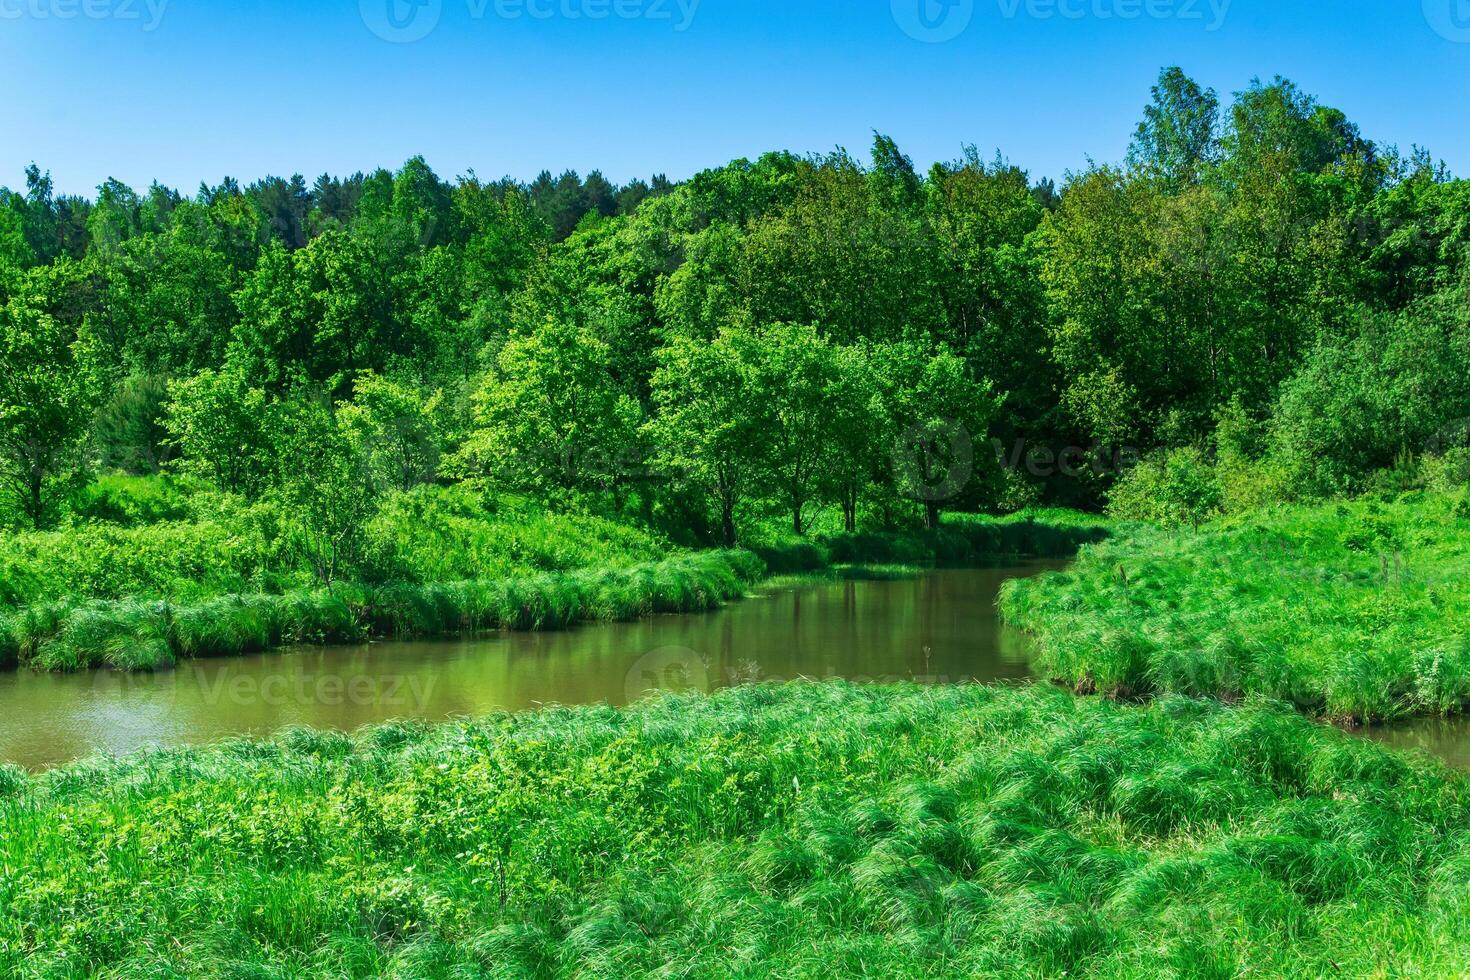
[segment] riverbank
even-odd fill
[[[1004,615],[1035,638],[1037,673],[1084,692],[1096,691],[1120,698],[1163,693],[1209,696],[1231,701],[1254,694],[1285,701],[1308,713],[1339,722],[1383,721],[1413,715],[1457,715],[1470,704],[1470,595],[1462,586],[1470,577],[1470,520],[1459,495],[1414,494],[1392,504],[1365,500],[1308,507],[1277,507],[1214,522],[1197,531],[1129,526],[1112,540],[1086,548],[1069,570],[1007,585],[1002,601]]]
[[[560,629],[584,623],[625,621],[655,614],[705,611],[740,597],[770,575],[833,574],[856,565],[875,566],[874,575],[899,574],[901,565],[968,562],[1017,556],[1061,557],[1107,534],[1101,521],[1063,512],[1040,512],[1013,518],[954,517],[938,530],[837,536],[823,540],[788,542],[749,551],[677,553],[661,561],[447,582],[342,583],[331,588],[242,593],[183,600],[142,597],[115,599],[63,598],[0,614],[0,664],[62,671],[101,667],[129,670],[158,670],[192,658],[236,656],[298,644],[355,644],[377,639],[454,636],[499,629],[526,631]]]
[[[1356,741],[1277,707],[1166,699],[1138,708],[1046,687],[863,687],[841,684],[737,688],[709,697],[666,697],[629,709],[561,709],[438,726],[390,724],[349,735],[294,730],[276,739],[86,761],[38,776],[0,770],[0,971],[8,975],[172,975],[209,963],[241,975],[268,969],[297,976],[624,976],[666,971],[690,975],[1014,975],[1169,976],[1457,974],[1470,962],[1470,944],[1459,924],[1470,907],[1470,784],[1435,764]]]
[[[1025,636],[1002,625],[995,604],[1002,582],[1013,576],[1038,574],[1061,564],[1061,560],[1021,560],[1002,564],[872,574],[867,566],[767,579],[738,600],[708,612],[654,616],[556,631],[497,631],[460,637],[397,640],[329,647],[300,646],[246,656],[185,660],[169,671],[0,672],[0,758],[37,772],[99,754],[124,755],[145,749],[207,744],[235,737],[268,737],[289,726],[351,732],[365,725],[407,720],[435,723],[559,705],[629,705],[658,691],[708,693],[735,685],[805,679],[879,683],[1009,683],[1030,677]]]

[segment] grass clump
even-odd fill
[[[1170,697],[1138,709],[1047,688],[875,688],[841,684],[738,688],[711,697],[664,697],[625,711],[593,706],[443,725],[387,725],[349,737],[291,730],[272,742],[238,741],[78,764],[34,777],[0,770],[0,864],[8,869],[0,912],[0,973],[7,974],[417,976],[1162,976],[1458,974],[1470,963],[1470,942],[1459,925],[1470,906],[1470,784],[1427,760],[1397,755],[1261,702],[1238,708]]]
[[[378,587],[340,586],[330,590],[298,590],[279,595],[251,593],[180,603],[138,601],[59,603],[28,609],[17,625],[16,657],[37,668],[63,671],[105,666],[126,670],[156,670],[186,658],[236,656],[292,644],[340,644],[362,642],[372,636],[401,638],[452,635],[489,629],[552,630],[595,621],[629,620],[660,613],[705,611],[738,597],[765,572],[759,558],[746,552],[706,552],[620,569],[551,573],[490,581],[475,580],[440,584],[401,583]]]
[[[1257,693],[1336,720],[1377,721],[1410,715],[1461,713],[1470,701],[1470,596],[1461,586],[1470,574],[1470,522],[1458,515],[1453,497],[1428,493],[1385,504],[1371,501],[1266,510],[1210,523],[1199,532],[1133,526],[1117,540],[1088,547],[1070,570],[1007,584],[1001,603],[1008,620],[1033,634],[1037,671],[1077,688],[1123,696],[1167,692],[1229,699]]]

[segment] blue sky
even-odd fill
[[[419,152],[443,175],[532,178],[540,169],[601,169],[615,181],[662,171],[676,177],[768,149],[865,151],[875,128],[890,134],[920,165],[955,157],[968,142],[1046,177],[1121,156],[1159,68],[1174,63],[1227,96],[1257,76],[1285,75],[1355,120],[1381,143],[1424,144],[1460,174],[1470,174],[1470,0],[1347,0],[1331,4],[1293,0],[233,0],[0,0],[0,184],[19,185],[25,165],[35,159],[68,193],[88,193],[108,175],[143,188],[153,177],[190,192],[204,179],[394,167]]]

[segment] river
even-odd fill
[[[911,580],[841,581],[765,590],[713,613],[656,617],[636,623],[596,625],[555,633],[501,633],[449,642],[385,642],[354,648],[302,649],[239,658],[190,661],[158,674],[124,674],[105,670],[59,675],[22,671],[0,675],[0,759],[38,770],[97,753],[127,753],[148,746],[205,743],[236,735],[264,736],[294,725],[345,730],[397,718],[436,720],[559,704],[630,703],[657,689],[708,691],[734,684],[799,678],[955,683],[1027,678],[1025,637],[1001,624],[994,604],[1003,582],[1061,567],[1066,563],[1036,561],[990,568],[937,570]]]

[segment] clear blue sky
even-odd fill
[[[1470,0],[874,0],[154,0],[0,0],[0,184],[20,185],[24,165],[35,159],[68,193],[88,193],[108,175],[143,188],[153,177],[191,193],[202,180],[389,168],[420,152],[439,173],[530,178],[542,169],[600,169],[615,181],[663,170],[673,178],[768,149],[865,151],[873,129],[889,133],[922,165],[957,156],[965,143],[1001,152],[1036,176],[1060,176],[1092,159],[1119,160],[1159,68],[1176,63],[1226,96],[1258,76],[1286,75],[1327,103],[1342,108],[1380,143],[1423,144],[1461,174],[1470,174]]]

